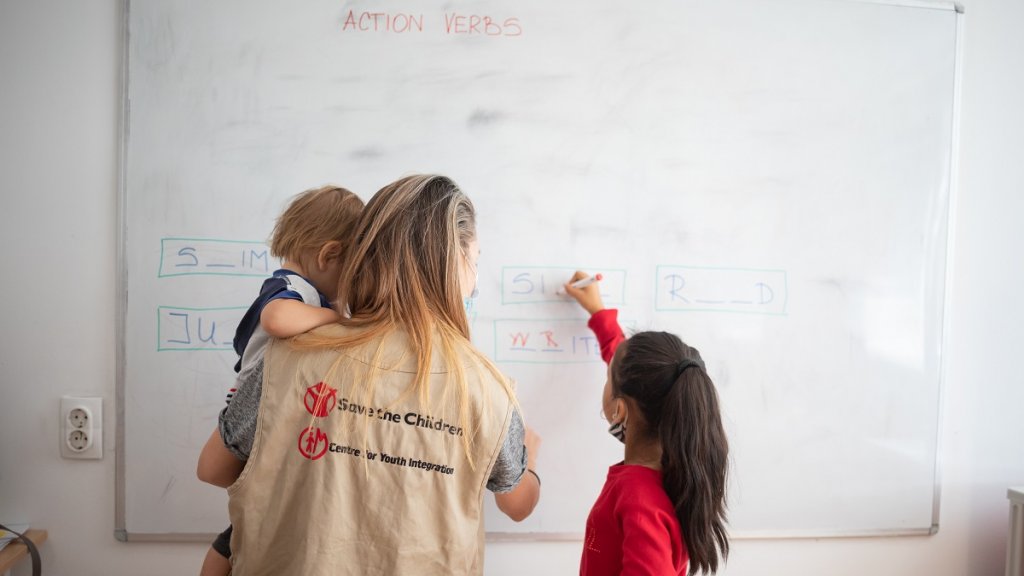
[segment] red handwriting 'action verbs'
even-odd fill
[[[513,17],[499,21],[488,16],[474,15],[466,15],[455,13],[445,13],[445,26],[447,34],[483,35],[492,36],[505,36],[512,37],[522,35],[523,31],[518,19]]]
[[[412,14],[377,12],[363,12],[359,13],[349,10],[342,27],[342,31],[383,32],[403,33],[408,32],[424,32],[424,18],[422,14]]]
[[[358,11],[349,10],[345,16],[341,29],[346,32],[361,32],[401,34],[406,33],[421,33],[433,24],[429,21],[425,22],[424,14]],[[523,29],[519,19],[515,17],[500,19],[485,15],[445,12],[444,17],[444,32],[449,35],[472,35],[496,37],[514,37],[523,35]]]

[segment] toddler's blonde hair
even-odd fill
[[[332,185],[326,185],[319,188],[307,190],[295,196],[277,220],[272,234],[270,246],[271,254],[278,258],[300,262],[304,253],[310,250],[318,250],[325,244],[331,241],[338,241],[346,246],[365,205],[359,197],[347,189]]]

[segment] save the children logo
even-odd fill
[[[323,382],[319,382],[318,384],[308,387],[304,397],[304,404],[307,411],[312,415],[316,417],[326,417],[335,406],[337,402],[337,390],[328,386]]]
[[[301,454],[308,459],[312,460],[316,460],[324,456],[327,451],[329,442],[325,433],[318,427],[311,426],[301,432],[298,441],[298,448]]]

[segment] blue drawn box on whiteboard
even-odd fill
[[[201,238],[161,238],[161,256],[158,277],[194,275],[247,276],[268,276],[279,267],[279,261],[271,256],[269,248],[262,242]]]
[[[157,310],[158,314],[157,331],[157,352],[166,351],[233,350],[233,340],[238,324],[248,307],[194,308],[159,306]]]
[[[660,311],[699,311],[778,315],[786,315],[788,302],[787,271],[781,270],[658,265],[656,269],[656,279],[655,310]]]
[[[558,290],[570,279],[577,269],[572,267],[536,266],[506,266],[502,268],[501,291],[501,305],[541,303],[576,303],[570,296],[557,294]],[[624,303],[626,271],[621,269],[593,268],[594,272],[602,274],[603,278],[600,283],[602,299],[608,304],[620,304]]]
[[[494,323],[494,358],[496,362],[506,363],[556,364],[584,363],[601,362],[600,349],[597,338],[589,328],[586,320],[578,319],[496,319]]]

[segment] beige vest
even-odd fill
[[[431,370],[429,401],[410,392],[416,370],[416,358],[404,334],[398,333],[362,346],[336,351],[296,352],[286,342],[274,341],[266,351],[262,397],[253,449],[244,471],[229,491],[229,511],[234,530],[231,542],[234,576],[455,574],[482,574],[483,538],[483,498],[485,485],[508,426],[513,407],[502,385],[464,350],[457,353],[468,383],[468,422],[459,419],[459,394],[449,368],[435,352]],[[475,470],[466,456],[463,440],[471,437],[470,454]],[[333,326],[322,330],[344,333],[349,329]]]

